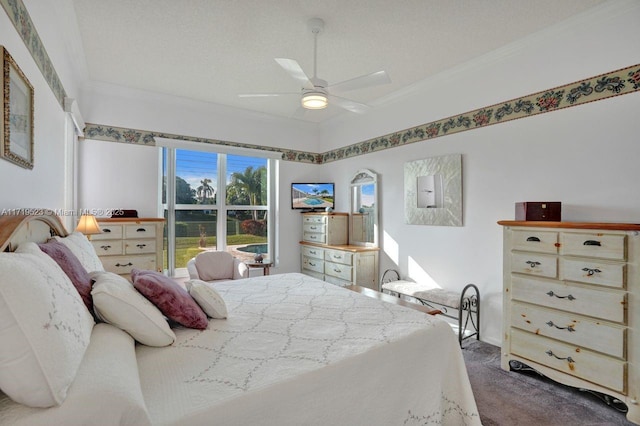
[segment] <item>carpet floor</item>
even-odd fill
[[[490,344],[473,340],[465,342],[463,352],[468,373],[482,422],[484,426],[556,425],[569,426],[597,426],[634,425],[627,421],[624,414],[607,405],[594,395],[552,381],[534,372],[508,372],[500,369],[500,348]]]

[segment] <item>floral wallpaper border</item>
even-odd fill
[[[141,145],[152,146],[156,145],[155,137],[170,139],[233,147],[244,148],[281,153],[283,159],[285,160],[319,164],[321,158],[320,154],[317,154],[294,150],[228,141],[196,137],[149,131],[86,123],[85,132],[85,138],[90,139]]]
[[[261,150],[281,153],[283,160],[317,164],[321,164],[401,146],[491,125],[559,110],[612,97],[636,92],[640,90],[640,64],[639,64],[569,84],[442,119],[364,141],[323,153],[313,153],[280,148],[211,139],[122,128],[88,123],[85,132],[86,138],[117,142],[155,146],[155,137]]]
[[[22,0],[0,0],[0,4],[5,10],[7,14],[32,56],[35,62],[62,108],[64,106],[64,99],[66,96],[66,92],[63,86],[38,34],[27,10]]]
[[[355,156],[431,139],[491,125],[558,110],[629,93],[640,91],[640,64],[639,64],[580,81],[471,111],[357,143],[344,147],[323,153],[321,164]]]
[[[323,153],[313,153],[281,148],[203,138],[123,128],[88,123],[85,129],[85,136],[91,139],[155,146],[155,137],[253,149],[281,153],[283,160],[315,164],[322,164],[392,148],[522,118],[550,112],[612,97],[640,91],[640,64],[638,64],[558,87],[413,127],[353,144]],[[0,0],[1,4],[30,52],[57,100],[63,106],[66,93],[22,0]]]

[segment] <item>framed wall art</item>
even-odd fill
[[[32,169],[34,161],[34,90],[29,81],[5,48],[0,45],[3,92],[2,100],[3,114],[3,124],[0,130],[0,141],[1,145],[0,156],[5,159],[25,168]]]
[[[405,210],[405,223],[410,224],[448,226],[462,226],[462,163],[460,154],[448,155],[428,158],[405,163],[404,170]]]

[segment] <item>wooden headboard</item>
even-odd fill
[[[0,215],[0,252],[14,251],[20,243],[28,241],[39,243],[44,242],[53,236],[67,236],[68,233],[59,218],[54,215]]]

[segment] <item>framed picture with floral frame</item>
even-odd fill
[[[32,169],[34,164],[34,90],[29,81],[6,49],[0,45],[2,77],[2,96],[3,122],[0,131],[0,141],[1,145],[0,156],[5,159],[27,169]]]

